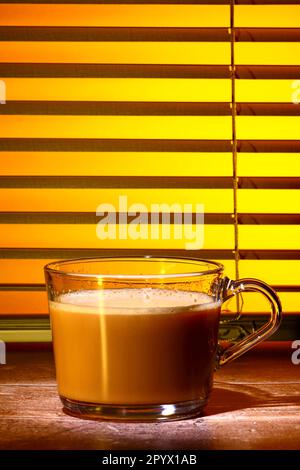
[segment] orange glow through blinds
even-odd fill
[[[163,254],[214,259],[223,263],[229,277],[258,277],[271,284],[280,294],[285,315],[299,313],[300,293],[300,1],[196,1],[156,0],[128,2],[72,1],[44,3],[38,0],[0,2],[0,282],[0,316],[46,315],[47,308],[42,267],[51,260],[87,256],[130,254]],[[197,203],[204,205],[204,246],[187,252],[184,240],[176,238],[173,221],[170,228],[170,239],[100,239],[96,237],[97,205],[107,203],[117,207],[121,196],[126,196],[129,204],[190,204],[193,213]],[[255,314],[266,311],[266,305],[250,293],[245,300],[244,313]],[[228,308],[234,311],[236,307],[232,302]],[[162,224],[162,209],[158,224]]]

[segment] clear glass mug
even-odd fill
[[[156,420],[185,418],[201,414],[210,394],[215,369],[238,357],[275,332],[281,322],[281,303],[275,292],[264,282],[254,279],[244,279],[233,281],[223,276],[223,266],[217,262],[187,258],[176,259],[171,257],[159,258],[146,256],[84,259],[61,261],[48,264],[45,268],[45,273],[52,329],[58,389],[65,411],[71,415],[88,418],[139,420]],[[242,292],[259,292],[270,301],[271,309],[270,319],[266,324],[237,343],[224,347],[218,346],[218,335],[221,307],[226,300]]]

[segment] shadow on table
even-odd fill
[[[204,416],[209,416],[222,413],[237,411],[245,409],[265,407],[263,408],[273,407],[278,408],[288,406],[300,406],[300,395],[295,393],[287,394],[285,390],[282,389],[282,394],[280,394],[280,390],[277,390],[277,394],[271,392],[260,385],[244,384],[215,384],[211,397],[205,410]]]

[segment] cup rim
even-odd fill
[[[192,257],[160,256],[150,255],[128,256],[112,256],[86,257],[53,261],[45,265],[44,270],[48,273],[74,278],[94,280],[104,279],[105,280],[141,281],[146,280],[163,280],[183,278],[183,279],[221,273],[224,271],[224,264],[214,261]],[[194,265],[195,269],[184,273],[142,274],[110,274],[92,273],[70,272],[65,269],[61,269],[73,263],[88,263],[106,261],[106,262],[127,261],[147,261],[145,260],[158,261],[163,261],[176,263],[184,263]],[[210,269],[200,270],[198,269],[202,262],[213,267]]]

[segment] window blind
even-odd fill
[[[300,70],[300,2],[258,1],[165,1],[154,0],[131,2],[72,1],[43,3],[33,0],[29,2],[0,2],[0,78],[6,89],[6,102],[0,105],[0,151],[1,165],[0,188],[0,319],[14,326],[22,318],[43,318],[48,314],[42,267],[49,261],[71,257],[150,253],[160,255],[192,256],[222,261],[230,277],[259,277],[270,283],[280,293],[285,316],[299,314],[300,218],[299,212],[300,150]],[[99,240],[96,236],[96,207],[103,202],[117,206],[120,195],[126,195],[129,203],[156,204],[204,204],[205,236],[203,249],[186,252],[184,240]],[[242,310],[252,316],[267,310],[261,299],[249,294]],[[41,332],[31,333],[26,336],[36,340],[44,338]],[[235,312],[236,304],[231,302],[227,311]]]
[[[285,314],[298,313],[300,304],[299,263],[300,234],[299,229],[300,216],[299,167],[300,112],[299,97],[300,2],[252,2],[238,1],[234,7],[235,45],[234,50],[234,58],[236,70],[235,81],[237,156],[237,166],[238,188],[237,192],[238,222],[239,272],[240,276],[258,276],[272,284],[279,293]],[[245,304],[245,309],[260,309],[260,303],[253,300],[253,304]]]

